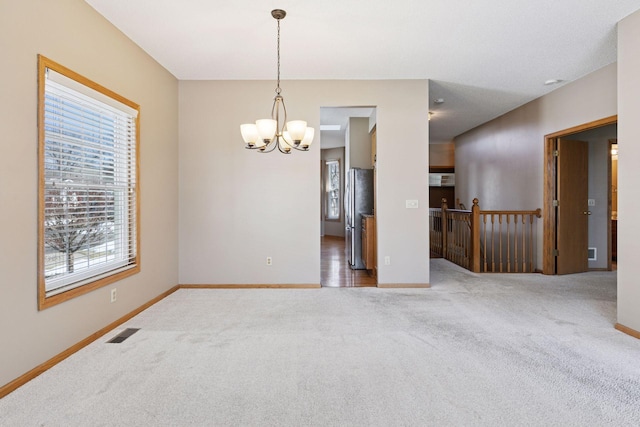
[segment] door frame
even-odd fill
[[[554,153],[555,149],[555,139],[560,138],[567,137],[573,134],[617,123],[619,117],[615,115],[552,133],[544,136],[544,164],[543,227],[543,274],[552,275],[557,274],[554,251],[556,248],[556,237],[557,233],[556,222],[557,218],[553,203],[556,194],[557,180],[557,170]],[[611,190],[609,185],[608,197],[609,199],[609,219],[611,215]],[[608,225],[608,236],[611,233],[609,220]],[[609,242],[608,254],[610,254],[611,246]],[[608,261],[609,269],[611,266],[611,260]]]
[[[612,166],[612,161],[613,157],[612,150],[612,145],[617,143],[617,133],[616,138],[608,140],[608,169],[607,173],[608,179],[608,187],[609,191],[608,200],[609,227],[608,234],[608,245],[609,249],[608,266],[608,271],[612,271],[613,259],[613,245],[612,238],[611,225],[613,220],[611,219],[613,210],[612,211],[613,203],[613,194]],[[616,243],[616,255],[617,253],[617,241]],[[617,254],[616,256],[616,263],[617,261]],[[616,187],[616,193],[617,191],[617,185]]]

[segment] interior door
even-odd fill
[[[558,139],[557,144],[557,198],[558,203],[557,212],[557,225],[556,246],[557,250],[556,265],[556,274],[568,274],[588,271],[588,217],[590,213],[588,209],[588,146],[587,142]]]

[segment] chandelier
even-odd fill
[[[271,114],[271,119],[261,119],[252,124],[240,124],[241,133],[247,149],[256,149],[262,153],[274,151],[276,147],[282,154],[290,154],[292,149],[307,152],[314,138],[314,128],[308,127],[306,121],[300,120],[287,121],[287,113],[280,86],[280,20],[286,16],[286,11],[279,9],[273,9],[270,14],[277,20],[277,85],[275,91],[276,95],[273,102]]]

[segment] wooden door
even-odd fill
[[[557,161],[557,225],[556,246],[557,250],[556,265],[556,274],[568,274],[588,271],[588,146],[587,142],[558,139],[557,148],[558,152]]]

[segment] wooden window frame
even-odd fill
[[[38,133],[38,309],[42,310],[108,285],[140,272],[140,149],[140,122],[139,105],[69,69],[41,55],[38,55],[38,109],[37,113]],[[129,244],[135,245],[135,251],[125,268],[116,268],[112,270],[81,281],[69,289],[60,291],[54,294],[47,295],[45,280],[45,144],[45,86],[47,69],[53,70],[63,76],[76,82],[85,87],[128,107],[137,112],[135,119],[135,135],[133,139],[135,146],[135,157],[132,161],[135,165],[134,178],[135,186],[132,197],[127,197],[127,202],[133,199],[136,205],[130,211],[136,216],[132,223],[133,235],[128,238]]]

